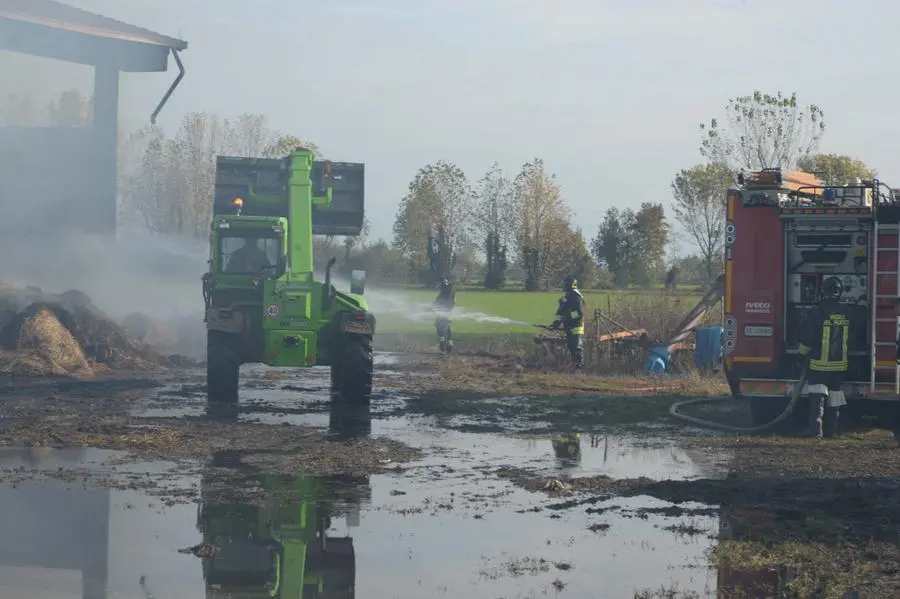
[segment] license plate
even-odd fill
[[[746,325],[744,328],[744,337],[773,337],[773,328],[770,326]]]
[[[352,322],[345,322],[342,326],[342,332],[365,334],[371,334],[371,329],[370,325],[366,323]]]

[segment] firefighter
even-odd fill
[[[438,336],[440,349],[441,353],[452,353],[453,346],[451,326],[451,321],[447,317],[455,305],[455,293],[452,283],[448,277],[442,277],[440,281],[440,286],[439,293],[434,303],[435,307],[440,312],[435,322],[436,331]]]
[[[550,330],[557,330],[561,328],[565,331],[567,347],[576,369],[583,370],[584,304],[584,299],[577,287],[577,279],[572,275],[565,277],[563,284],[564,295],[560,298],[555,320],[550,326]]]
[[[844,288],[838,277],[830,277],[822,283],[818,305],[807,317],[801,332],[799,348],[800,354],[808,359],[807,372],[807,381],[809,392],[809,428],[806,435],[818,438],[831,437],[836,434],[841,405],[847,404],[842,389],[848,367],[848,343],[850,335],[851,307],[838,302]]]

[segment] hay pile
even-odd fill
[[[68,330],[62,325],[52,308],[43,304],[36,303],[31,305],[26,311],[16,315],[8,325],[0,333],[0,342],[8,355],[2,356],[10,361],[3,365],[3,369],[13,373],[21,373],[26,372],[44,375],[64,375],[87,376],[95,373],[80,345]]]
[[[45,294],[36,288],[20,289],[0,288],[0,373],[18,375],[83,377],[113,371],[154,369],[167,364],[168,360],[147,345],[137,340],[99,310],[83,292],[71,291],[58,295]]]

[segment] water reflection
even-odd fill
[[[371,413],[369,405],[365,404],[361,405],[345,402],[339,399],[332,399],[329,417],[329,433],[341,439],[347,439],[371,436]]]
[[[555,456],[562,466],[574,466],[581,462],[581,436],[577,433],[572,434],[564,434],[556,436],[551,439],[552,448]]]
[[[350,599],[355,596],[356,560],[350,529],[358,527],[360,507],[369,501],[371,493],[369,477],[344,475],[317,477],[301,474],[285,475],[262,471],[242,464],[239,456],[233,452],[220,452],[214,456],[201,484],[201,505],[198,516],[198,528],[203,537],[203,545],[212,549],[202,557],[207,599],[245,599],[271,597],[282,599]],[[333,401],[329,420],[329,433],[343,439],[367,436],[371,430],[371,415],[367,406],[356,406]],[[233,469],[244,477],[245,488],[257,487],[262,490],[262,498],[230,498],[221,495],[222,467]],[[210,417],[236,419],[237,413],[217,405],[210,410]],[[346,534],[336,533],[333,526],[339,518],[346,522]]]
[[[0,544],[0,597],[27,596],[37,588],[45,590],[49,598],[67,597],[97,599],[105,599],[108,579],[109,534],[111,493],[104,489],[67,489],[61,485],[40,485],[31,483],[0,487],[0,504],[3,510],[2,540]],[[45,467],[70,468],[80,463],[88,450],[59,451],[36,448],[8,448],[0,451],[0,463],[4,468]]]
[[[730,599],[738,597],[781,597],[788,581],[787,570],[775,563],[758,565],[754,567],[723,564],[718,567],[717,599]],[[730,506],[722,506],[719,516],[719,541],[731,540],[736,541],[753,539],[759,537],[761,532],[778,525],[775,514],[768,510],[761,508]]]

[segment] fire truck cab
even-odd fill
[[[900,290],[897,283],[900,260],[900,209],[893,190],[877,180],[857,180],[845,186],[826,186],[810,173],[768,169],[739,175],[737,187],[728,191],[725,248],[724,333],[724,367],[733,396],[750,399],[755,424],[766,424],[783,412],[801,375],[802,361],[798,351],[798,335],[807,313],[817,302],[818,290],[825,280],[838,276],[843,288],[841,301],[852,305],[849,346],[849,372],[843,389],[850,405],[859,400],[900,401],[900,370],[895,362],[899,326],[896,309]]]

